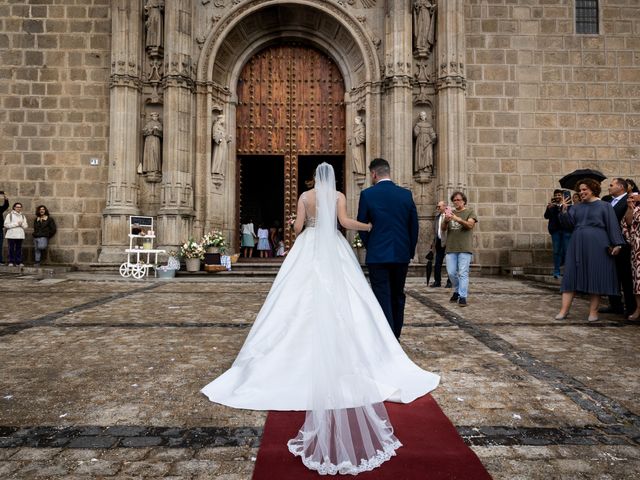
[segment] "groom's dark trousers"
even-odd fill
[[[405,282],[408,270],[408,264],[369,264],[368,267],[370,283],[373,291],[385,315],[396,338],[400,337],[404,319],[404,310],[406,298],[404,291]]]
[[[418,220],[416,207],[410,191],[396,185],[387,179],[361,192],[357,219],[363,223],[371,222],[373,226],[371,232],[359,232],[367,251],[366,262],[372,289],[396,338],[400,336],[403,324],[405,299],[404,289],[409,263],[415,252],[418,235]]]

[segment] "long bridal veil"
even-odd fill
[[[367,359],[372,357],[363,353],[359,342],[349,342],[359,335],[353,321],[347,293],[348,289],[337,253],[339,234],[336,227],[336,209],[337,197],[334,171],[331,165],[323,163],[316,168],[315,182],[316,202],[316,229],[312,245],[313,255],[311,272],[313,289],[313,307],[305,321],[312,334],[309,400],[312,409],[307,411],[304,424],[296,437],[288,442],[289,451],[300,457],[306,466],[323,474],[355,474],[375,468],[393,456],[401,444],[394,435],[384,406],[380,399],[384,398],[374,381],[373,366]]]

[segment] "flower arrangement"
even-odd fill
[[[180,262],[177,257],[178,257],[178,252],[175,250],[169,250],[168,253],[168,260],[167,265],[162,267],[166,267],[166,269],[169,269],[180,270]]]
[[[180,247],[180,255],[184,258],[189,259],[193,259],[197,258],[202,260],[204,258],[205,250],[201,244],[192,239],[191,238]]]
[[[226,250],[226,239],[224,235],[220,230],[215,229],[207,233],[202,237],[201,244],[203,248],[213,247],[217,247],[223,254]]]
[[[363,242],[358,233],[356,233],[353,240],[351,244],[352,247],[355,248],[360,249],[358,248],[363,248],[364,246]]]
[[[286,223],[289,227],[290,229],[294,229],[294,225],[297,217],[296,218],[296,214],[291,214],[286,216]]]

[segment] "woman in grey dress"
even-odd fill
[[[597,181],[590,179],[583,179],[577,184],[582,202],[569,210],[567,201],[563,199],[563,210],[560,216],[561,221],[573,226],[574,230],[568,250],[566,254],[564,275],[561,288],[562,294],[562,307],[556,317],[557,321],[566,319],[576,292],[586,293],[590,295],[590,309],[588,321],[598,321],[598,308],[601,295],[619,295],[618,283],[613,256],[618,254],[624,242],[616,216],[610,203],[604,202],[598,198],[601,188]]]

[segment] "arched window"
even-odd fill
[[[575,0],[576,8],[576,33],[581,34],[599,34],[598,0]]]

